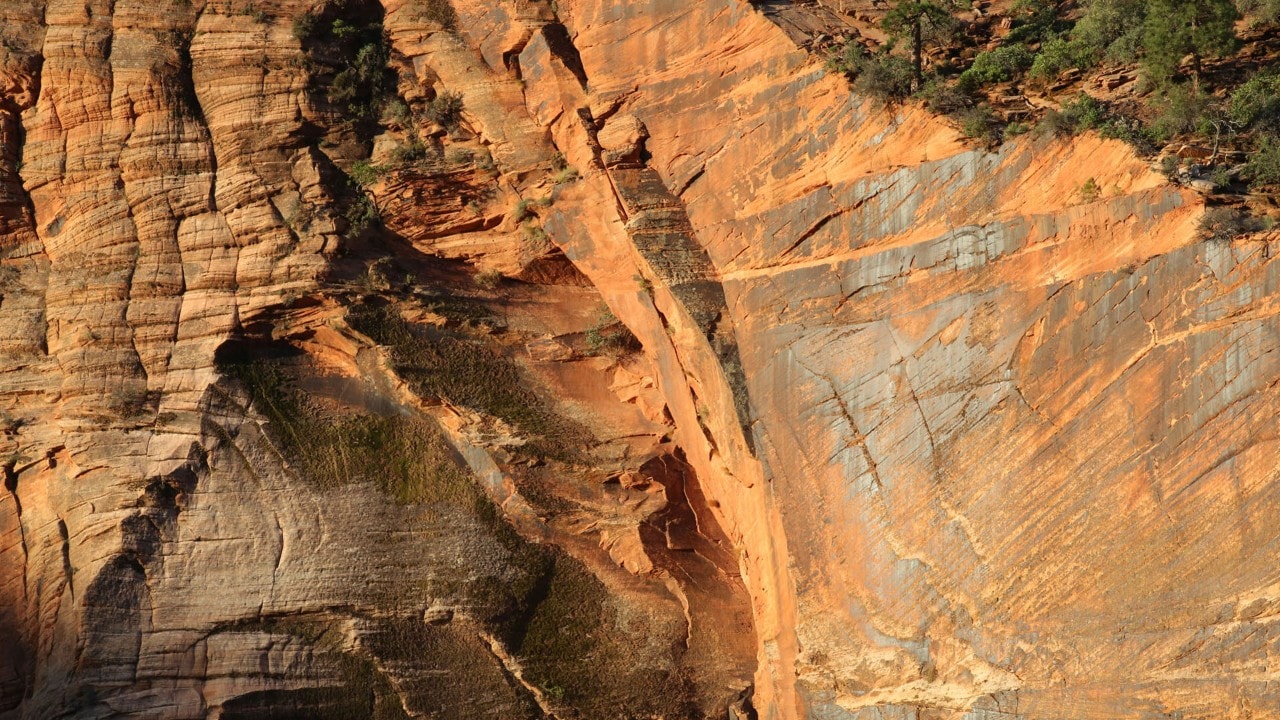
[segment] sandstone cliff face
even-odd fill
[[[336,49],[293,32],[309,3],[6,2],[0,138],[0,339],[5,487],[0,510],[0,717],[680,717],[855,718],[1266,717],[1280,713],[1271,670],[1276,547],[1277,275],[1270,238],[1198,243],[1199,198],[1167,185],[1118,142],[1025,140],[991,151],[966,147],[949,127],[913,108],[890,112],[862,102],[796,45],[797,29],[742,2],[439,2],[329,3],[321,21],[383,22],[404,108],[362,131],[323,90]],[[393,165],[406,147],[430,157],[369,181],[386,230],[352,230],[362,194],[345,179],[357,160]],[[461,118],[430,120],[431,100],[460,93]],[[639,340],[634,353],[605,307]]]

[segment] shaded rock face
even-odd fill
[[[1201,205],[1112,141],[1025,139],[991,152],[964,147],[953,130],[914,108],[891,112],[860,102],[767,17],[745,2],[427,2],[104,2],[17,0],[3,4],[0,125],[0,718],[490,717],[1045,718],[1269,717],[1280,713],[1270,670],[1276,581],[1277,268],[1270,236],[1206,245],[1195,238]],[[332,91],[370,45],[394,72],[383,100]]]

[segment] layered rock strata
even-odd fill
[[[1118,142],[1024,138],[994,151],[967,147],[947,125],[915,108],[881,109],[854,96],[796,44],[798,27],[737,0],[691,3],[389,1],[324,6],[322,21],[383,21],[407,119],[384,117],[363,137],[314,80],[327,59],[294,34],[306,3],[25,1],[4,6],[6,100],[0,107],[0,349],[6,488],[0,502],[0,717],[676,717],[859,718],[1264,717],[1280,712],[1271,679],[1277,389],[1274,238],[1199,242],[1200,198],[1168,184]],[[379,455],[414,447],[410,486],[366,476],[339,451],[358,436]],[[485,396],[440,376],[460,359],[505,378]],[[386,170],[360,190],[345,179],[362,159],[390,169],[407,147],[433,160]],[[451,92],[461,95],[461,118],[435,124],[424,110]],[[351,231],[365,192],[386,230]]]

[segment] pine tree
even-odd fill
[[[1072,31],[1070,36],[1074,55],[1091,65],[1105,59],[1122,62],[1135,61],[1141,49],[1147,11],[1147,0],[1089,0],[1083,15]]]
[[[912,62],[916,90],[923,85],[923,55],[924,43],[931,38],[948,36],[956,25],[956,20],[942,3],[926,1],[901,1],[881,20],[881,26],[894,40],[909,36],[912,47]],[[952,5],[957,3],[946,3]]]
[[[1233,25],[1240,17],[1232,0],[1151,0],[1143,36],[1144,64],[1150,77],[1157,82],[1164,83],[1177,74],[1179,64],[1185,56],[1192,55],[1191,71],[1194,91],[1199,92],[1203,58],[1225,55],[1235,50],[1238,44]]]

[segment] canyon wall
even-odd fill
[[[384,23],[399,96],[412,114],[449,92],[462,97],[458,123],[387,119],[364,138],[323,93],[325,54],[294,30],[309,3],[25,0],[6,4],[0,139],[0,388],[6,485],[0,506],[0,717],[733,717],[850,719],[1271,717],[1280,713],[1273,675],[1277,527],[1278,283],[1271,236],[1205,243],[1196,234],[1203,203],[1113,140],[1027,136],[986,150],[915,106],[884,108],[859,98],[798,45],[797,23],[740,0],[558,3],[388,0],[345,16]],[[375,456],[405,446],[430,488],[407,488],[345,468],[337,483],[305,453],[335,436],[284,416],[278,374],[305,391],[342,446],[379,433]],[[367,154],[385,164],[420,131],[440,162],[387,172],[356,191],[345,178]],[[354,233],[351,209],[367,191],[386,229]],[[451,347],[482,372],[441,385]],[[597,352],[615,317],[639,346]]]

